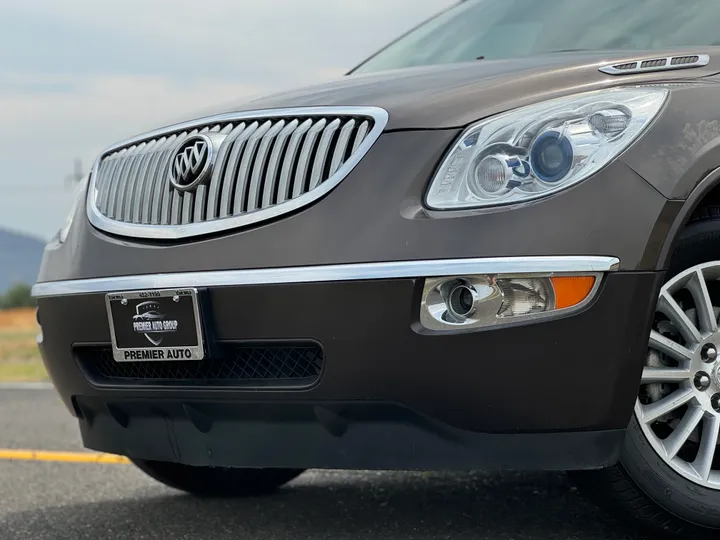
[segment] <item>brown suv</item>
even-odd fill
[[[160,482],[195,493],[237,495],[271,491],[309,468],[416,469],[524,468],[574,470],[583,482],[653,529],[700,539],[720,530],[720,375],[718,315],[720,311],[720,74],[720,4],[715,0],[465,0],[405,35],[338,81],[241,104],[116,143],[100,155],[65,226],[47,247],[37,285],[43,356],[55,386],[79,424],[86,447],[126,455]]]

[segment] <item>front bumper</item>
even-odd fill
[[[325,362],[319,381],[308,387],[169,385],[93,383],[79,366],[76,351],[84,346],[109,347],[110,339],[104,292],[113,292],[102,279],[39,285],[39,317],[43,328],[42,353],[52,380],[69,409],[78,417],[86,446],[138,458],[176,461],[198,465],[328,468],[471,468],[494,467],[564,469],[600,467],[614,462],[634,404],[661,272],[609,272],[592,302],[573,315],[482,331],[446,333],[423,330],[419,327],[418,301],[426,274],[375,265],[387,271],[364,276],[343,271],[344,279],[332,278],[333,266],[310,282],[308,269],[288,269],[279,279],[261,282],[249,272],[244,283],[217,281],[207,289],[214,337],[224,343],[313,341],[322,345]],[[124,290],[145,282],[153,288],[197,285],[201,273],[117,277]],[[486,264],[508,264],[514,261],[487,259]]]

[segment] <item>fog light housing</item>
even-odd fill
[[[420,309],[420,322],[426,328],[433,330],[456,330],[460,328],[470,329],[538,319],[578,309],[585,305],[592,299],[599,285],[601,275],[568,276],[512,275],[505,276],[476,275],[470,276],[446,277],[427,279],[424,286]]]
[[[549,278],[529,279],[511,279],[499,279],[497,282],[503,294],[503,303],[496,317],[505,318],[529,315],[544,312],[554,307],[554,291]]]

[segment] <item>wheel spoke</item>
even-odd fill
[[[658,351],[663,353],[682,363],[689,362],[692,358],[692,353],[690,350],[655,331],[652,331],[650,338],[650,346]]]
[[[677,383],[685,381],[691,378],[691,373],[689,369],[673,368],[661,368],[645,367],[642,376],[642,384],[659,383]]]
[[[687,403],[693,398],[693,390],[689,388],[677,390],[668,396],[656,402],[641,407],[642,416],[639,420],[647,424],[651,423]]]
[[[713,415],[705,418],[703,422],[702,438],[700,444],[697,457],[693,465],[693,467],[704,481],[708,481],[712,468],[713,461],[715,456],[718,439],[720,432],[720,417]]]
[[[688,283],[687,288],[691,293],[695,302],[698,315],[698,319],[700,328],[703,332],[715,332],[717,329],[717,321],[714,313],[714,309],[712,303],[702,271],[703,270],[697,270],[692,278]]]
[[[663,442],[663,446],[669,458],[674,458],[678,453],[686,442],[701,420],[704,414],[703,408],[699,407],[690,407],[686,412],[684,416],[671,435],[666,438]]]
[[[698,344],[702,339],[700,331],[687,316],[680,306],[668,292],[663,292],[659,298],[658,309],[661,313],[665,314],[680,332],[687,343]]]

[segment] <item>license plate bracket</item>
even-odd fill
[[[198,361],[205,358],[205,347],[202,321],[197,288],[183,288],[110,293],[106,295],[106,304],[114,358],[117,362],[179,361]]]

